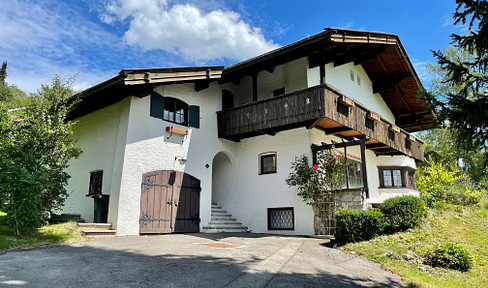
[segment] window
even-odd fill
[[[188,105],[182,101],[174,98],[166,97],[165,99],[163,119],[164,120],[175,123],[185,125],[187,125],[188,119],[187,121],[188,115]]]
[[[103,171],[95,171],[90,173],[90,179],[89,190],[88,195],[101,195],[102,193],[102,187],[103,175]]]
[[[259,160],[260,170],[259,174],[267,174],[276,173],[277,171],[277,165],[276,152],[267,152],[259,155]]]
[[[294,214],[293,207],[286,208],[268,208],[268,230],[294,230]]]
[[[415,188],[415,176],[414,169],[409,167],[378,167],[379,169],[380,183],[380,187],[402,187]]]
[[[360,162],[349,159],[347,159],[346,166],[345,181],[344,186],[348,189],[362,188],[363,186],[363,181],[361,168],[361,164]]]
[[[189,105],[182,101],[178,99],[170,97],[164,97],[157,93],[153,92],[151,95],[151,99],[150,116],[181,125],[199,128],[200,122],[200,110],[199,106],[193,105]]]
[[[355,79],[355,75],[353,71],[351,69],[350,71],[350,77],[351,81],[354,81]]]

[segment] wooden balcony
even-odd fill
[[[280,131],[304,126],[309,128],[314,127],[324,130],[326,134],[330,134],[347,139],[368,137],[372,139],[367,142],[367,148],[372,150],[378,155],[406,155],[423,162],[423,143],[399,127],[385,120],[375,113],[366,109],[361,105],[327,85],[320,85],[303,90],[225,110],[217,112],[218,116],[218,137],[234,141],[264,134],[273,134]]]

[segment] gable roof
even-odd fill
[[[374,32],[350,30],[335,28],[327,28],[322,32],[261,55],[227,67],[219,66],[175,68],[129,69],[121,70],[117,76],[79,93],[76,97],[82,97],[83,100],[72,114],[71,118],[75,118],[109,105],[130,95],[141,97],[147,95],[156,85],[194,82],[196,91],[207,88],[210,82],[217,80],[221,83],[236,82],[242,77],[254,74],[264,70],[272,71],[276,66],[304,57],[308,57],[310,68],[319,66],[321,62],[332,63],[336,66],[352,62],[356,65],[361,65],[373,83],[373,92],[381,95],[389,108],[395,116],[396,124],[407,131],[412,132],[428,129],[438,125],[436,113],[430,107],[426,101],[417,99],[417,93],[423,86],[397,35]]]

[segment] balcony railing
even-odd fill
[[[349,128],[375,140],[375,153],[379,154],[386,153],[401,153],[423,161],[423,143],[405,131],[394,125],[358,104],[327,85],[320,85],[303,90],[217,112],[218,116],[218,134],[220,138],[236,141],[246,138],[264,134],[273,134],[280,131],[305,126],[305,127],[320,126],[319,122],[325,118]],[[382,144],[387,148],[381,151],[377,148]],[[348,105],[338,104],[346,101]]]

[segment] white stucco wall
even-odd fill
[[[257,79],[258,100],[263,100],[273,97],[273,91],[285,87],[285,94],[289,93],[307,88],[307,75],[308,59],[305,57],[280,65],[276,66],[272,72],[267,71],[265,70],[258,73]],[[234,94],[234,101],[235,105],[243,105],[252,102],[252,76],[246,76],[240,79],[240,83],[236,85],[232,83],[227,83],[221,87],[228,90]]]
[[[117,232],[118,235],[137,235],[139,231],[140,197],[142,174],[157,170],[173,170],[185,172],[201,180],[201,206],[200,216],[203,225],[210,221],[210,210],[212,190],[212,162],[215,155],[222,150],[232,155],[235,150],[235,143],[217,138],[217,116],[215,112],[220,109],[221,89],[215,82],[209,88],[199,92],[194,91],[194,84],[159,86],[154,90],[164,96],[177,98],[191,105],[200,105],[200,128],[185,127],[159,119],[150,117],[150,97],[138,98],[132,96],[128,126],[127,139],[125,153],[125,160],[123,165],[120,192]],[[168,138],[169,134],[165,131],[167,126],[173,126],[188,129],[189,133],[186,137],[175,135]],[[187,159],[185,165],[175,160],[175,156]],[[205,168],[207,163],[210,168]]]
[[[85,197],[88,193],[90,180],[90,172],[99,170],[103,170],[102,194],[110,194],[109,207],[109,222],[115,221],[116,212],[116,200],[118,189],[118,183],[120,183],[120,169],[125,141],[126,120],[129,111],[130,99],[126,99],[122,101],[79,118],[75,120],[77,122],[74,127],[74,136],[78,141],[83,153],[78,159],[74,159],[70,161],[70,166],[67,170],[71,178],[66,189],[71,193],[67,200],[63,209],[63,213],[79,213],[88,222],[92,222],[94,215],[94,200],[90,197]]]
[[[373,94],[373,86],[371,81],[362,66],[350,63],[335,67],[333,63],[331,63],[326,65],[326,82],[338,89],[345,95],[355,100],[371,111],[375,112],[390,122],[395,124],[395,118],[382,98],[379,94]],[[354,82],[351,78],[351,71],[354,76]]]
[[[306,205],[302,198],[297,195],[297,189],[288,187],[285,181],[291,171],[290,167],[296,156],[304,154],[311,156],[309,132],[305,127],[291,130],[279,132],[275,136],[265,135],[241,140],[237,147],[237,154],[235,164],[236,177],[234,181],[235,188],[228,191],[229,197],[225,198],[222,204],[225,209],[251,230],[256,233],[293,234],[308,235],[313,234],[313,212],[311,206]],[[267,223],[267,208],[282,208],[285,207],[294,207],[295,231],[268,230]],[[259,175],[258,155],[263,152],[277,152],[277,173]]]
[[[388,121],[394,124],[396,119],[389,109],[382,97],[378,93],[373,95],[373,88],[372,83],[362,66],[349,63],[336,67],[335,68],[333,63],[329,63],[325,67],[326,83],[332,86],[348,97],[353,99],[361,104],[368,109],[378,114]],[[320,84],[320,67],[315,67],[306,69],[307,73],[307,84],[309,88]],[[353,74],[354,82],[351,78],[351,71]],[[358,83],[358,78],[360,79]]]

